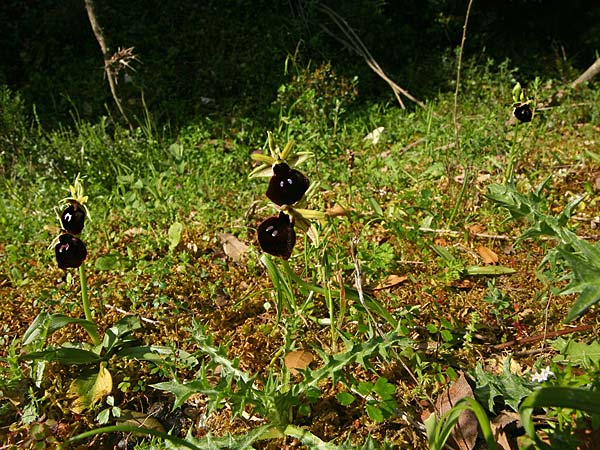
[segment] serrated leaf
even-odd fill
[[[138,346],[125,348],[116,353],[119,357],[156,362],[163,362],[167,356],[178,360],[179,363],[190,365],[195,365],[199,361],[194,356],[182,350],[174,350],[169,347],[153,345],[148,346]]]
[[[372,404],[367,404],[365,408],[368,416],[373,420],[376,422],[383,422],[385,419],[384,415],[380,408]]]
[[[476,387],[474,391],[476,398],[486,404],[489,411],[493,411],[495,406],[495,399],[499,397],[510,407],[517,412],[519,405],[523,398],[531,394],[538,384],[527,381],[524,377],[511,373],[510,368],[510,360],[506,360],[504,366],[502,375],[496,375],[485,372],[479,362],[475,369],[475,373]]]
[[[172,379],[172,381],[157,383],[150,386],[153,388],[171,393],[175,396],[175,401],[172,409],[174,410],[183,405],[190,396],[196,393],[207,393],[215,391],[208,386],[201,380],[196,380],[186,383],[181,383]]]
[[[387,378],[383,377],[379,377],[373,387],[373,391],[379,395],[382,399],[386,399],[393,398],[393,394],[395,393],[395,386],[388,382]]]

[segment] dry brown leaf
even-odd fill
[[[474,224],[470,226],[469,227],[469,232],[472,234],[476,234],[483,233],[484,229],[484,227],[480,224]]]
[[[448,443],[458,449],[463,450],[472,450],[475,444],[478,433],[478,423],[475,414],[469,410],[464,410],[460,415],[457,423],[449,439]],[[462,371],[459,378],[445,391],[439,396],[435,403],[435,408],[436,414],[440,417],[448,411],[461,399],[467,397],[474,398],[473,392]]]
[[[218,235],[218,236],[223,246],[223,249],[226,255],[231,258],[235,262],[239,262],[249,247],[230,233],[222,233]]]
[[[314,356],[311,352],[304,350],[296,350],[298,351],[293,351],[287,354],[284,359],[285,366],[289,369],[291,374],[295,375],[299,373],[298,369],[304,369],[308,367],[310,363],[314,360]]]
[[[478,246],[477,251],[482,258],[485,265],[486,264],[497,264],[499,259],[497,254],[493,251],[487,247],[483,246]]]
[[[339,205],[336,205],[331,208],[327,209],[325,212],[326,215],[330,217],[336,217],[348,215],[348,210]]]
[[[396,286],[402,283],[408,279],[408,277],[403,275],[402,276],[393,274],[388,276],[374,287],[372,289],[373,291],[378,290],[382,290],[391,288]]]
[[[518,413],[511,411],[503,411],[498,416],[491,420],[491,427],[496,441],[502,450],[517,450],[518,446],[515,438],[513,436],[510,440],[505,431],[506,427],[514,423],[519,423],[520,419],[520,415]]]

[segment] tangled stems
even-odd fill
[[[79,267],[79,274],[80,278],[81,290],[82,304],[86,320],[94,324],[90,306],[87,288],[87,279],[85,271],[85,263],[82,263]],[[101,345],[101,340],[97,331],[96,328],[86,328],[94,346]]]

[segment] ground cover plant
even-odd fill
[[[520,85],[509,62],[465,63],[459,95],[445,92],[410,110],[388,102],[352,109],[361,84],[337,75],[331,66],[299,67],[289,60],[297,74],[278,90],[268,127],[249,118],[198,119],[177,131],[155,127],[151,111],[133,129],[104,117],[96,122],[77,120],[72,128],[47,129],[28,117],[18,92],[2,89],[2,194],[0,222],[1,364],[0,434],[6,448],[324,448],[476,448],[594,448],[598,445],[600,361],[597,310],[600,295],[600,250],[598,240],[600,189],[600,92],[594,84],[570,91],[563,82],[540,77]]]

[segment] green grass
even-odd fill
[[[198,448],[279,448],[296,440],[307,448],[384,448],[384,442],[397,447],[442,448],[458,410],[428,436],[420,416],[463,371],[469,374],[478,404],[468,403],[480,422],[513,409],[534,389],[525,407],[543,406],[542,421],[534,424],[526,413],[529,440],[522,445],[541,446],[535,424],[554,441],[573,445],[598,423],[595,411],[560,401],[536,403],[535,389],[571,387],[596,391],[600,360],[595,352],[580,366],[581,357],[541,339],[545,333],[562,330],[567,317],[588,328],[567,337],[573,344],[593,346],[598,328],[594,295],[582,292],[598,283],[589,267],[599,267],[597,229],[599,158],[597,148],[600,92],[595,86],[564,94],[559,102],[551,103],[558,90],[544,79],[534,97],[540,108],[531,123],[516,127],[505,124],[511,114],[513,78],[506,64],[468,69],[459,97],[459,146],[455,140],[452,97],[444,94],[428,100],[426,109],[402,110],[390,103],[352,109],[347,82],[321,67],[292,81],[273,105],[268,131],[249,118],[204,118],[179,130],[142,125],[133,132],[103,120],[93,124],[80,120],[71,128],[48,131],[29,121],[18,95],[3,90],[0,228],[1,357],[0,372],[2,441],[46,448],[69,439],[85,439],[100,448],[129,437],[146,449],[149,443],[129,434],[133,427],[151,427],[148,413],[164,402],[153,433],[155,446],[174,425],[172,444]],[[316,245],[301,230],[290,264],[262,257],[255,235],[258,224],[276,211],[265,198],[266,178],[247,178],[253,167],[252,152],[268,152],[267,132],[272,130],[279,146],[294,138],[296,150],[315,155],[299,167],[317,186],[306,207],[323,212],[341,205],[346,214],[313,223],[320,240]],[[77,273],[65,278],[55,265],[50,243],[59,231],[55,209],[78,173],[82,178],[92,217],[81,236],[88,248],[87,292],[99,336],[120,336],[94,349],[84,331]],[[67,389],[78,376],[105,366],[113,378],[110,404],[104,396],[76,417]],[[40,339],[23,339],[38,313],[56,314],[65,325],[48,332],[39,324]],[[518,379],[529,379],[532,368],[549,366],[555,374],[542,384],[511,391]],[[310,351],[314,362],[298,375],[286,365],[285,356],[296,349]],[[240,261],[233,261],[221,244],[220,233],[230,233],[249,247]],[[481,245],[492,249],[499,257],[498,266],[486,265],[477,251]],[[98,413],[110,409],[108,433],[95,434]],[[514,154],[515,186],[505,184],[507,157]],[[141,316],[140,326],[125,329],[119,319],[130,313]],[[377,127],[385,127],[378,143],[363,138]],[[553,405],[581,409],[570,422],[564,409],[547,409]],[[560,216],[575,195],[588,194],[584,200]],[[532,197],[529,192],[550,176],[546,189]],[[76,371],[71,367],[74,354],[87,357]],[[512,221],[498,204],[527,219]],[[314,97],[300,95],[305,89],[328,89]],[[496,204],[486,197],[493,183],[507,190],[492,192]],[[540,337],[524,348],[518,340],[528,336]],[[114,412],[135,415],[138,421],[115,418]],[[505,366],[506,350],[520,367]],[[400,280],[390,287],[379,286],[392,275]],[[568,313],[574,302],[583,306],[574,317]],[[88,353],[63,349],[70,342]],[[530,239],[516,240],[528,228]],[[314,82],[329,79],[328,88]]]

